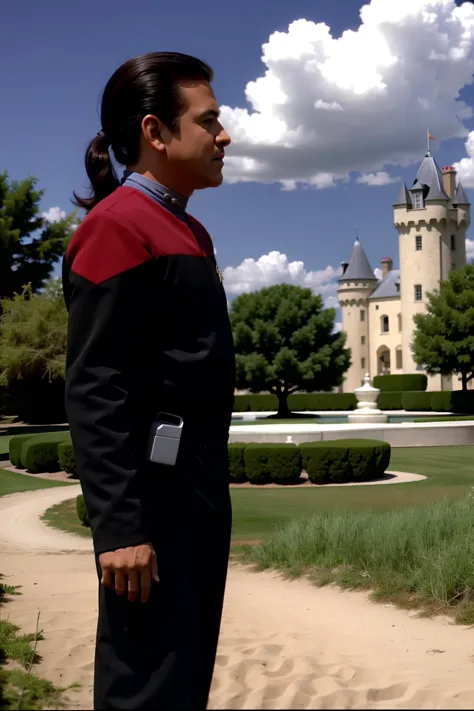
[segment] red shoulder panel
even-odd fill
[[[151,258],[173,255],[211,256],[214,252],[211,238],[203,226],[196,220],[189,216],[189,223],[192,229],[172,213],[139,191],[128,187],[119,187],[113,193],[98,204],[86,217],[74,235],[68,247],[67,259],[75,273],[97,284],[141,264]]]

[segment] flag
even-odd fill
[[[435,140],[435,137],[432,135],[434,134],[428,133],[428,138],[431,140]]]

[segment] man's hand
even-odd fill
[[[102,574],[102,584],[107,588],[115,589],[116,593],[120,595],[128,594],[128,600],[132,602],[136,600],[140,592],[141,602],[146,602],[150,596],[151,586],[151,580],[159,582],[156,553],[150,543],[124,548],[100,554],[99,558]]]

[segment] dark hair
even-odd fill
[[[177,130],[179,117],[184,107],[178,85],[182,81],[213,81],[213,71],[205,62],[187,55],[168,52],[155,52],[141,55],[126,62],[115,71],[104,89],[101,105],[101,129],[88,146],[85,157],[86,171],[91,184],[91,195],[87,198],[78,197],[74,192],[75,204],[89,210],[114,191],[119,185],[109,154],[110,147],[118,163],[124,165],[131,165],[138,162],[142,119],[148,114],[154,114],[173,132]]]

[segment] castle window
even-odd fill
[[[365,358],[361,358],[361,368],[364,369],[365,369],[366,365],[366,360]]]
[[[361,322],[365,322],[366,313],[365,310],[361,310],[360,313],[360,318]]]
[[[384,334],[389,332],[389,318],[386,314],[381,317],[381,330]]]
[[[450,240],[451,246],[451,250],[455,250],[456,248],[456,237],[455,235],[451,235]]]
[[[403,367],[403,363],[402,352],[401,348],[397,348],[396,351],[396,369],[401,370]]]
[[[400,312],[397,317],[398,321],[398,330],[399,332],[402,331],[402,315]]]
[[[365,345],[366,340],[365,336],[361,336],[361,345]]]
[[[415,247],[416,251],[421,251],[422,249],[422,236],[420,235],[416,235],[415,240]]]
[[[423,295],[422,290],[422,286],[418,284],[414,286],[414,295],[415,301],[422,301]]]
[[[417,190],[412,192],[412,199],[413,209],[421,209],[424,207],[423,194],[421,190]]]

